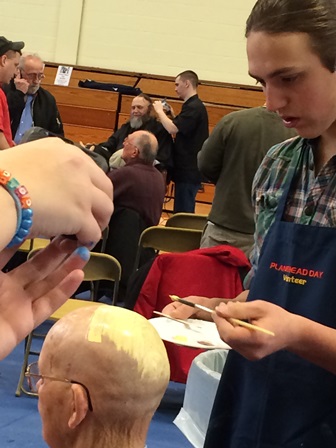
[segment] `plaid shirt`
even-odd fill
[[[255,176],[252,188],[256,227],[254,236],[255,242],[250,258],[252,267],[244,282],[245,288],[248,289],[251,280],[257,268],[261,248],[266,235],[274,220],[276,211],[283,192],[285,183],[288,175],[296,165],[302,153],[301,160],[297,167],[295,177],[287,201],[283,219],[287,221],[301,224],[330,227],[336,227],[336,156],[332,157],[315,177],[315,171],[313,151],[319,139],[309,140],[297,137],[272,147],[265,157]]]

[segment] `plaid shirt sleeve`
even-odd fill
[[[293,155],[302,147],[302,138],[295,137],[272,147],[267,153],[255,175],[252,188],[252,202],[255,209],[255,224],[254,245],[250,256],[251,268],[244,281],[244,285],[245,289],[249,289],[252,280],[258,266],[260,251],[267,233],[274,221],[278,203],[283,191],[284,184],[290,163],[293,159]]]

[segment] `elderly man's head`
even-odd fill
[[[29,84],[28,92],[27,93],[31,94],[35,94],[39,88],[42,80],[44,77],[44,71],[45,65],[43,61],[39,55],[34,53],[28,53],[24,54],[20,57],[19,66],[20,73],[22,78],[26,79]]]
[[[169,380],[169,367],[167,355],[163,344],[156,331],[146,319],[132,311],[106,305],[98,305],[80,309],[69,314],[55,324],[46,337],[39,360],[39,367],[42,378],[38,384],[39,400],[39,410],[42,418],[44,438],[51,448],[76,447],[96,448],[105,447],[144,447],[148,428],[152,417],[161,400]]]
[[[138,129],[145,123],[149,120],[152,115],[153,111],[152,101],[150,97],[146,94],[141,93],[141,94],[135,97],[132,102],[129,122],[132,129]]]
[[[133,159],[140,159],[144,162],[150,165],[153,164],[157,154],[158,147],[158,143],[156,137],[151,132],[147,131],[136,131],[126,137],[124,141],[122,155],[122,159],[127,163]]]

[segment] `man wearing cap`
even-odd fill
[[[24,46],[24,42],[15,42],[7,40],[4,36],[0,36],[0,85],[9,83],[17,72],[21,51]],[[5,94],[1,88],[0,91],[0,150],[9,148],[15,145],[12,139],[12,135],[10,123],[10,119],[7,100]]]

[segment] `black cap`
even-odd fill
[[[24,48],[24,44],[25,45],[23,41],[15,42],[7,40],[4,36],[0,36],[0,56],[4,55],[7,51],[11,50],[19,52]]]

